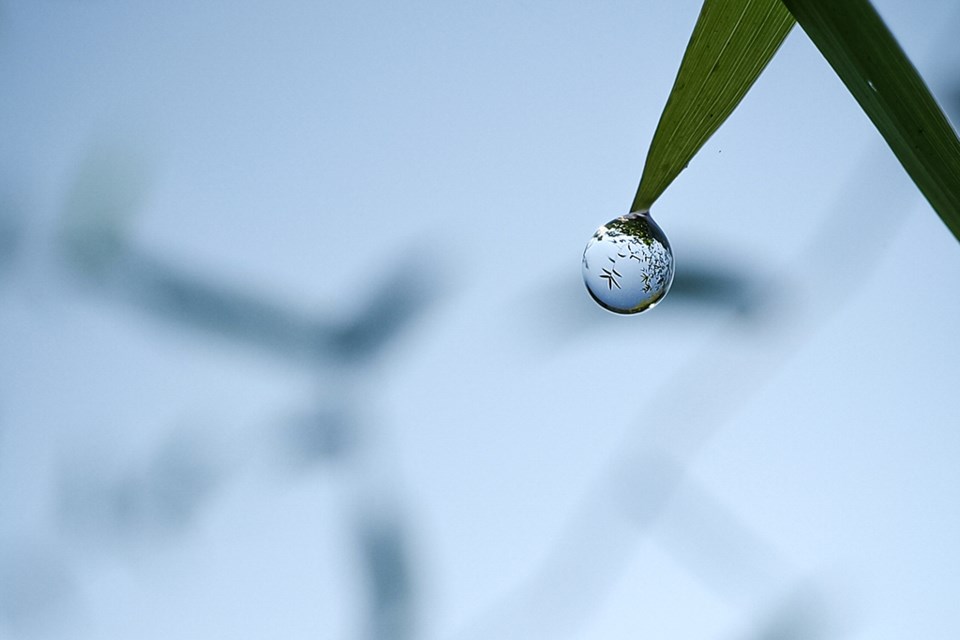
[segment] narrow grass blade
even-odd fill
[[[960,240],[960,142],[954,129],[917,72],[868,0],[782,0],[848,88],[884,138],[910,176],[953,234]]]
[[[784,40],[795,22],[780,0],[705,0],[704,4],[685,53],[675,82],[654,135],[631,211],[646,211],[685,167],[690,160],[737,106]]]

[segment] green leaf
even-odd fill
[[[954,129],[917,72],[868,0],[783,0],[798,22],[831,65],[877,128],[917,186],[954,235],[960,240],[960,142]]]
[[[795,22],[780,0],[706,0],[685,53],[673,87],[654,135],[631,211],[646,211],[685,167],[690,160],[737,106],[784,40]]]

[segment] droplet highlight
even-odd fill
[[[582,273],[588,292],[599,305],[612,312],[620,314],[636,314],[652,308],[666,295],[673,281],[674,263],[671,247],[664,233],[648,213],[632,213],[615,219],[600,227],[587,244],[583,254]]]

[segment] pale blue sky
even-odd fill
[[[0,14],[0,217],[16,251],[0,262],[0,638],[357,638],[370,633],[363,532],[398,531],[410,581],[379,611],[395,638],[748,638],[770,609],[784,604],[806,624],[826,624],[825,637],[953,639],[960,581],[957,414],[960,250],[802,31],[793,33],[747,99],[652,210],[673,245],[678,270],[734,279],[748,308],[679,292],[647,315],[620,319],[595,308],[579,279],[582,248],[597,226],[625,212],[700,2],[200,2],[149,6],[117,1],[2,1]],[[127,203],[129,243],[183,276],[134,260],[106,279],[86,279],[59,244],[82,167],[92,167],[102,200]],[[937,94],[957,100],[959,16],[949,0],[877,0],[876,4]],[[298,320],[343,322],[362,314],[388,327],[415,290],[404,274],[429,288],[414,320],[368,362],[296,354],[268,341],[276,333],[296,346]],[[265,311],[198,319],[214,291],[282,309],[283,324]],[[329,414],[346,425],[344,441],[310,441],[296,425]],[[642,528],[638,521],[677,468],[686,473],[659,516]],[[210,284],[193,306],[175,295],[181,282]],[[243,334],[250,313],[267,339]],[[168,297],[138,298],[148,280]],[[330,452],[296,463],[307,445]]]

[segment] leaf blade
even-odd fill
[[[651,144],[631,211],[646,211],[685,167],[696,153],[733,111],[778,49],[794,24],[794,19],[779,0],[705,0]]]
[[[829,63],[882,135],[904,168],[955,237],[960,240],[960,139],[928,88],[874,8],[868,0],[782,0]]]

